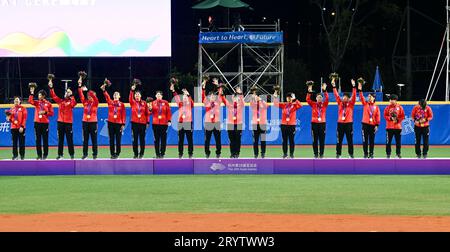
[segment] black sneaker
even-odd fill
[[[112,155],[111,158],[113,160],[117,159],[117,156],[116,155]]]
[[[369,156],[365,154],[364,157],[364,159],[368,159],[369,157]]]
[[[220,159],[221,157],[220,153],[219,155],[218,153],[216,156],[217,159]]]
[[[290,155],[290,159],[294,159],[295,158],[294,155]]]
[[[318,159],[320,157],[318,155],[314,155],[314,159]]]
[[[262,159],[266,158],[265,157],[265,153],[262,153],[261,156]]]
[[[423,157],[421,155],[417,155],[416,157],[417,159],[421,159]]]
[[[82,158],[82,160],[86,160],[87,159],[87,155],[83,155]]]
[[[183,157],[183,155],[179,155],[179,159],[182,159]]]
[[[37,157],[36,160],[42,160],[42,157]]]
[[[255,154],[254,159],[258,159],[258,157],[260,156],[256,155]]]
[[[18,157],[12,157],[13,162],[14,161],[18,160]]]
[[[141,153],[138,158],[139,159],[143,159],[144,157],[143,153],[142,155]]]
[[[341,155],[336,155],[336,159],[340,159],[341,157]]]
[[[425,153],[423,156],[423,159],[427,159],[428,157]]]
[[[372,154],[370,154],[368,158],[370,159],[374,159],[374,155]]]
[[[389,159],[391,158],[391,155],[387,155],[386,158]]]
[[[402,157],[401,154],[398,154],[397,157],[399,159],[403,158]]]
[[[93,160],[96,160],[97,158],[97,156],[93,156]]]
[[[322,159],[324,158],[324,155],[319,155],[319,158]]]
[[[283,157],[283,159],[287,159],[288,155],[286,154],[284,154]]]
[[[43,160],[47,160],[47,156],[45,156],[41,159]]]
[[[73,160],[76,158],[73,156],[70,157],[72,161]]]
[[[210,158],[210,154],[205,154],[206,159],[209,159]]]
[[[161,155],[160,158],[160,159],[164,159],[165,157],[165,155]]]
[[[138,159],[138,156],[136,155],[134,155],[133,159]]]
[[[193,159],[193,155],[191,153],[189,156],[189,159]]]
[[[22,160],[25,160],[25,158],[26,157],[22,156],[21,155],[20,160],[24,161]]]
[[[354,155],[349,155],[350,160],[351,159],[354,159]]]
[[[57,156],[56,160],[60,160],[63,159],[63,156]]]

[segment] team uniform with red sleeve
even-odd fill
[[[296,100],[293,102],[280,103],[277,97],[274,101],[274,106],[282,109],[282,120],[281,125],[283,149],[283,157],[287,159],[288,147],[288,141],[289,143],[289,147],[290,157],[294,159],[295,145],[295,140],[294,142],[295,137],[297,120],[296,113],[302,106],[300,101]]]
[[[392,152],[391,147],[393,137],[395,136],[396,146],[396,151],[397,157],[401,158],[401,142],[402,122],[405,118],[405,114],[402,106],[398,104],[394,105],[391,104],[385,108],[384,113],[384,117],[387,123],[386,129],[387,133],[386,142],[386,153],[388,158],[390,158]]]
[[[325,100],[322,102],[311,101],[311,93],[308,93],[306,98],[307,102],[311,107],[312,111],[311,127],[311,131],[313,138],[313,150],[315,158],[323,158],[324,154],[325,147],[326,125],[326,112],[329,102],[329,96],[327,92],[324,93]],[[319,150],[319,142],[320,144],[320,153]]]
[[[126,113],[125,104],[118,100],[112,100],[109,95],[105,90],[104,95],[108,105],[108,129],[110,145],[110,153],[112,159],[116,159],[120,156],[121,150],[121,144],[122,130],[126,123]]]
[[[209,97],[207,97],[205,93],[205,89],[202,89],[202,100],[204,104],[206,113],[205,114],[205,121],[204,125],[205,129],[205,154],[208,159],[211,153],[210,148],[210,143],[212,135],[214,134],[215,141],[216,145],[216,157],[220,157],[221,153],[221,102],[217,100],[212,101]]]
[[[417,104],[413,109],[411,116],[415,123],[414,132],[415,130],[415,149],[417,157],[422,157],[426,158],[428,154],[429,148],[430,121],[433,119],[433,113],[431,107],[427,106],[424,108]],[[423,153],[421,150],[421,141],[423,138]]]
[[[142,99],[138,101],[135,98],[135,92],[130,90],[129,101],[131,108],[131,118],[132,128],[133,146],[134,158],[143,158],[145,151],[145,139],[147,127],[149,124],[149,109],[147,103]],[[138,144],[138,140],[140,144],[140,149],[139,151]]]
[[[155,141],[154,141],[156,156],[158,158],[164,158],[166,150],[167,142],[167,134],[169,123],[171,123],[172,117],[170,105],[168,101],[164,100],[160,100],[156,99],[158,100],[153,101],[150,110],[151,114],[153,117],[153,130]]]
[[[11,130],[13,146],[12,153],[13,151],[13,160],[17,160],[19,153],[22,161],[25,157],[25,136],[26,126],[27,114],[27,110],[24,106],[20,105],[16,105],[9,110],[10,114],[9,119],[11,126]],[[22,132],[19,131],[22,129]],[[19,147],[19,152],[18,150]]]
[[[262,100],[258,101],[253,98],[250,103],[250,106],[252,118],[251,122],[253,133],[253,145],[254,155],[256,159],[259,154],[259,140],[261,143],[261,157],[264,158],[266,151],[266,145],[267,123],[267,110],[268,106],[267,102]]]
[[[381,119],[381,115],[380,108],[373,101],[373,103],[366,101],[364,97],[363,92],[359,92],[361,103],[362,101],[363,109],[362,130],[364,158],[373,158],[374,153],[375,137],[376,129],[380,124]]]
[[[230,102],[225,96],[221,95],[220,97],[222,101],[225,105],[227,109],[227,130],[230,143],[230,150],[231,158],[238,158],[240,154],[241,144],[242,131],[243,117],[243,113],[245,106],[244,98],[242,95],[238,95],[237,101],[234,100]]]
[[[178,148],[179,158],[183,157],[184,151],[184,143],[185,135],[188,143],[188,152],[189,158],[192,158],[194,149],[193,142],[193,116],[192,118],[193,113],[194,103],[193,99],[189,96],[183,95],[183,99],[179,97],[181,96],[176,93],[178,92],[173,92],[174,99],[177,104],[179,109],[178,112]]]
[[[53,88],[51,88],[50,91],[51,98],[59,105],[58,114],[58,159],[63,157],[64,145],[64,138],[65,136],[68,144],[69,155],[70,155],[71,159],[74,159],[74,155],[73,130],[73,109],[77,104],[75,99],[72,95],[71,97],[62,99],[57,96]]]
[[[88,156],[88,152],[89,138],[90,137],[92,142],[93,158],[96,159],[98,154],[97,131],[98,133],[98,120],[97,116],[99,103],[98,99],[96,95],[93,91],[89,91],[88,96],[92,99],[86,99],[83,92],[82,88],[78,88],[79,96],[84,108],[83,113],[82,125],[83,133],[83,160]]]
[[[349,101],[345,102],[341,100],[338,93],[336,88],[332,88],[338,105],[338,117],[337,136],[336,155],[338,159],[342,153],[342,147],[344,136],[345,134],[348,144],[348,152],[350,157],[353,158],[354,154],[353,137],[353,116],[354,108],[356,101],[356,87],[353,88],[352,96]]]
[[[36,140],[36,144],[37,158],[38,160],[47,159],[49,147],[48,143],[49,121],[49,117],[53,116],[54,112],[52,104],[48,101],[44,99],[35,101],[33,95],[29,95],[28,103],[35,107],[34,123]]]

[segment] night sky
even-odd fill
[[[172,31],[173,37],[172,58],[91,58],[90,78],[94,89],[106,76],[112,80],[114,89],[124,93],[129,91],[129,81],[133,78],[140,78],[145,84],[144,96],[154,95],[155,90],[168,91],[167,81],[170,75],[170,70],[175,68],[182,73],[191,73],[195,75],[198,51],[199,18],[206,25],[208,15],[214,15],[220,21],[226,12],[220,8],[212,10],[195,10],[191,9],[197,0],[172,0]],[[262,0],[243,0],[252,6],[253,10],[240,9],[231,11],[231,19],[236,12],[240,13],[243,24],[260,24],[264,16],[268,24],[280,19],[285,36],[286,59],[300,61],[308,68],[308,76],[299,76],[292,85],[303,85],[307,78],[315,80],[328,76],[331,70],[326,41],[320,39],[323,34],[319,9],[308,0],[280,0],[276,1]],[[394,46],[400,26],[401,17],[407,0],[391,0],[399,5],[400,15],[392,18],[397,22],[385,24],[382,19],[376,15],[369,16],[364,23],[372,28],[369,34],[356,34],[368,37],[370,45],[363,50],[356,46],[349,48],[344,60],[344,67],[339,72],[344,79],[357,78],[363,76],[367,81],[372,82],[376,68],[363,62],[369,61],[380,66],[386,92],[396,92],[396,83],[405,83],[404,70],[398,70],[397,77],[392,74],[392,58]],[[20,58],[18,59],[0,59],[0,90],[2,102],[10,102],[9,98],[18,95],[26,96],[28,82],[37,82],[41,87],[46,88],[45,76],[50,71],[60,78],[72,78],[80,70],[87,70],[89,58]],[[441,24],[436,24],[413,12],[411,16],[412,36],[412,55],[437,55],[445,28],[445,0],[426,1],[412,0],[411,6]],[[413,87],[412,100],[424,97],[432,75],[432,71],[413,73]],[[396,55],[403,57],[406,53],[406,33],[403,31],[400,37]],[[372,10],[368,7],[362,7],[359,14],[364,15]],[[9,73],[10,82],[9,89],[6,81],[7,73]],[[443,99],[443,92],[438,92],[437,99]],[[444,89],[444,84],[441,80],[438,90]],[[300,46],[296,41],[300,35]],[[349,88],[348,82],[342,88]]]

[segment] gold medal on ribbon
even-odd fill
[[[92,116],[88,115],[85,117],[89,120],[91,117]]]
[[[346,119],[346,117],[342,117],[342,121],[345,121]]]
[[[158,119],[162,119],[162,116],[160,115],[159,114]]]
[[[119,117],[116,115],[114,115],[114,119],[117,119]]]
[[[17,119],[16,121],[15,119],[14,124],[16,124],[17,126],[18,122]]]
[[[39,115],[39,118],[42,119],[44,117],[41,115]]]

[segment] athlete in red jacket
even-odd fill
[[[214,135],[216,146],[216,158],[220,158],[221,154],[221,102],[218,98],[214,91],[209,92],[208,96],[206,96],[206,85],[207,81],[203,79],[202,86],[202,100],[206,111],[205,116],[204,124],[205,130],[205,152],[206,158],[209,158],[211,153],[210,148],[210,143],[212,135]],[[212,80],[212,84],[218,87],[219,93],[221,93],[222,89],[219,85],[217,77]]]
[[[352,96],[350,98],[350,94],[345,93],[341,100],[337,91],[334,78],[332,81],[333,90],[336,100],[338,104],[338,116],[337,137],[336,154],[336,158],[340,158],[342,154],[342,145],[345,134],[348,144],[348,151],[350,158],[354,158],[353,133],[353,117],[354,107],[356,100],[356,83],[353,79],[351,81],[353,88]]]
[[[390,95],[390,105],[385,108],[384,113],[384,117],[387,123],[386,129],[387,133],[386,150],[387,158],[390,158],[391,154],[391,149],[392,139],[395,135],[396,147],[396,153],[398,158],[401,158],[401,142],[402,122],[405,118],[405,114],[402,106],[398,102],[398,95]]]
[[[263,100],[261,96],[258,93],[256,89],[253,90],[252,98],[250,102],[250,106],[252,118],[251,121],[251,125],[253,132],[253,143],[254,157],[258,159],[259,153],[259,142],[261,142],[261,158],[265,158],[266,151],[267,131],[267,112],[268,106],[267,102]]]
[[[52,80],[49,80],[48,86],[49,84],[51,98],[59,105],[58,114],[58,153],[57,160],[63,159],[64,145],[64,137],[66,137],[70,157],[73,161],[74,157],[73,129],[73,109],[77,103],[75,99],[72,94],[72,91],[69,87],[65,92],[64,99],[59,98],[55,93]]]
[[[289,148],[290,158],[294,158],[295,146],[295,137],[297,121],[296,113],[302,106],[300,102],[296,98],[294,93],[288,93],[286,97],[287,102],[283,103],[279,102],[278,94],[276,91],[273,96],[274,98],[274,106],[282,109],[282,120],[281,124],[283,152],[283,158],[288,158],[288,141],[289,143]]]
[[[428,155],[429,147],[430,122],[433,118],[433,113],[431,107],[429,107],[424,99],[421,99],[417,105],[413,109],[411,116],[415,123],[414,132],[415,130],[415,149],[417,158],[422,158],[426,159]],[[421,150],[421,141],[423,138],[423,153]]]
[[[231,154],[230,158],[239,158],[241,146],[241,141],[243,125],[243,116],[245,108],[245,103],[241,88],[237,88],[235,93],[229,97],[232,100],[230,101],[221,93],[219,94],[222,102],[224,103],[227,109],[227,130],[230,143],[230,154]]]
[[[53,116],[54,112],[52,104],[46,100],[47,93],[43,90],[38,91],[38,100],[35,102],[34,97],[35,88],[30,86],[30,94],[28,103],[35,107],[34,126],[35,128],[36,142],[37,160],[46,160],[48,155],[48,143],[49,121],[49,117]]]
[[[329,96],[326,89],[328,84],[324,83],[322,85],[322,90],[323,94],[319,92],[316,96],[316,101],[311,101],[311,95],[313,91],[312,86],[309,86],[308,93],[306,98],[307,102],[311,106],[312,110],[311,129],[313,139],[313,150],[315,158],[323,158],[324,154],[325,147],[326,125],[326,112],[329,102]],[[319,141],[320,143],[320,153],[319,150]],[[325,96],[325,100],[323,100],[323,96]]]
[[[184,152],[184,143],[185,135],[188,143],[188,153],[190,160],[193,156],[194,151],[193,140],[193,114],[194,102],[186,88],[182,90],[183,94],[182,97],[176,92],[174,84],[170,84],[170,89],[173,94],[174,99],[179,108],[178,113],[178,147],[179,159],[183,158]]]
[[[154,142],[155,146],[156,158],[160,158],[160,159],[164,158],[166,150],[167,142],[167,133],[168,129],[171,125],[171,108],[169,102],[163,99],[163,95],[162,91],[156,91],[156,100],[149,104],[150,113],[153,117],[153,124],[152,124],[155,141]]]
[[[83,91],[87,91],[87,88],[83,85],[81,76],[78,81],[78,93],[82,104],[84,108],[83,113],[82,125],[83,135],[83,154],[82,158],[83,160],[88,157],[88,153],[89,137],[90,137],[92,142],[93,158],[94,160],[97,159],[98,151],[97,135],[98,129],[98,119],[97,117],[99,102],[95,92],[91,90],[88,93],[88,98],[86,99],[84,95]]]
[[[120,97],[121,97],[119,92],[114,92],[113,97],[113,101],[110,97],[106,90],[106,84],[103,84],[101,87],[102,90],[108,105],[108,129],[110,145],[110,149],[111,159],[118,159],[120,155],[121,151],[121,139],[122,135],[126,122],[126,111],[124,103],[120,101]]]
[[[13,146],[12,150],[13,154],[12,160],[17,160],[20,152],[20,159],[24,161],[25,155],[25,135],[27,115],[27,109],[21,105],[21,99],[18,97],[14,97],[14,106],[8,111],[6,111],[7,115],[7,119],[11,124],[11,130]],[[18,150],[18,145],[19,147],[19,153]]]
[[[363,137],[363,144],[364,158],[369,158],[373,159],[374,155],[375,135],[378,130],[380,124],[381,116],[380,108],[375,104],[376,100],[375,94],[371,93],[368,95],[367,102],[364,96],[362,90],[362,83],[358,83],[358,87],[361,103],[362,101],[363,109],[362,129]]]
[[[149,111],[147,103],[142,99],[142,95],[140,91],[136,91],[136,85],[132,85],[131,90],[129,96],[129,101],[131,108],[131,119],[132,127],[133,145],[134,159],[143,159],[145,152],[145,141],[146,131],[149,125]],[[138,148],[138,140],[140,143],[140,151]]]

